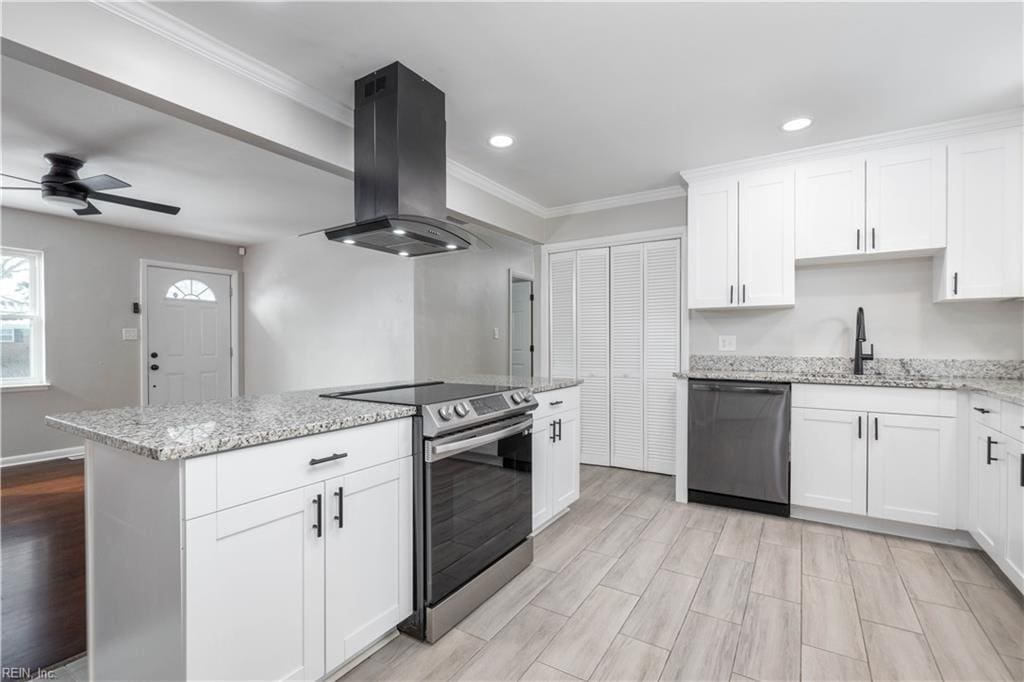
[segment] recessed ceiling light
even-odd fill
[[[403,235],[407,232],[403,229],[393,229],[393,234],[399,235]]]
[[[353,245],[356,243],[355,240],[351,239],[345,239],[343,240],[342,240],[344,244]]]
[[[458,248],[457,245],[453,244],[447,244],[446,247],[449,250],[454,250]]]
[[[785,122],[781,127],[783,131],[790,132],[794,132],[802,130],[810,126],[813,122],[810,117],[798,117]]]
[[[513,137],[505,134],[498,134],[489,138],[489,143],[492,147],[499,148],[506,148],[512,146],[515,141]]]
[[[397,254],[400,256],[405,257],[409,256],[409,253],[405,251],[401,251]]]

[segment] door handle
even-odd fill
[[[316,520],[312,527],[316,532],[317,538],[322,537],[322,494],[317,494],[313,501],[313,503],[316,509]]]
[[[992,456],[992,446],[999,443],[998,441],[994,441],[991,436],[987,436],[987,442],[986,446],[987,450],[987,464],[990,465],[994,461],[1000,461],[1000,459]]]
[[[159,370],[159,365],[155,364],[151,364],[150,366],[150,370],[152,371],[156,371]]]
[[[345,452],[343,453],[337,453],[321,458],[313,458],[309,460],[309,465],[313,466],[332,461],[338,460],[347,457],[349,453]]]
[[[339,487],[337,491],[333,494],[338,498],[338,514],[334,517],[338,522],[338,528],[343,528],[343,499],[344,491],[343,487]]]

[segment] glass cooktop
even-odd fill
[[[425,382],[425,383],[370,389],[322,394],[325,398],[337,398],[413,406],[421,406],[431,404],[448,402],[512,390],[507,386],[435,382]]]

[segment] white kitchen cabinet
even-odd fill
[[[285,680],[315,680],[324,674],[324,540],[314,528],[318,519],[316,500],[323,504],[324,486],[320,483],[248,503],[191,520],[185,524],[185,624],[188,680],[266,679]],[[135,604],[134,608],[144,612],[146,604]]]
[[[403,459],[328,480],[324,499],[325,595],[326,670],[335,669],[388,631],[412,613],[412,509],[412,458]]]
[[[854,514],[865,514],[867,510],[866,498],[867,454],[867,413],[853,411],[794,407],[792,411],[791,428],[791,504]]]
[[[609,269],[610,254],[608,247],[576,251],[576,313],[577,367],[575,374],[569,374],[584,380],[581,389],[580,419],[586,426],[581,435],[582,458],[585,463],[608,466],[610,459],[609,424],[608,418],[610,406],[609,377]]]
[[[735,178],[725,180],[691,185],[687,192],[688,210],[688,235],[687,264],[689,309],[721,308],[736,305],[738,272],[737,248],[738,242],[738,205],[737,201],[738,185]]]
[[[997,432],[979,424],[974,424],[972,430],[970,455],[972,459],[973,480],[972,501],[972,518],[971,533],[983,550],[996,557],[1002,555],[1005,547],[1006,517],[1006,462],[1000,452],[1000,440],[1002,436]]]
[[[1007,508],[1006,543],[1004,555],[1005,569],[1019,589],[1024,590],[1024,460],[1024,443],[1008,440],[1003,449],[1006,459],[1007,481],[1006,504]]]
[[[970,136],[953,141],[948,147],[948,244],[945,253],[935,259],[935,297],[937,301],[1011,298],[1024,294],[1022,267],[1022,220],[1021,134],[1019,130]]]
[[[794,221],[794,172],[790,167],[740,177],[738,188],[739,217],[738,222],[738,275],[737,302],[740,307],[763,307],[793,305],[795,300]]]
[[[885,253],[923,251],[946,247],[946,146],[942,143],[912,145],[872,152],[866,155],[866,223],[864,239],[866,253]]]
[[[579,498],[580,488],[579,474],[581,461],[580,452],[580,387],[571,387],[537,394],[539,406],[534,416],[532,447],[533,455],[532,474],[533,508],[533,529],[537,530],[560,514]]]
[[[955,419],[950,417],[868,413],[870,434],[868,446],[868,516],[944,528],[955,527],[956,467]]]
[[[796,167],[795,194],[795,250],[797,259],[822,258],[853,255],[865,252],[865,159],[862,155],[804,163]]]

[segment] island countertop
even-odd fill
[[[199,403],[143,407],[128,407],[52,415],[45,418],[49,426],[108,446],[158,460],[177,459],[209,454],[413,416],[417,410],[412,407],[354,400],[321,398],[320,393],[349,390],[379,388],[411,381],[382,383],[240,397]],[[487,384],[528,388],[536,393],[577,385],[580,381],[573,379],[522,378],[497,375],[477,375],[446,378],[450,382]]]

